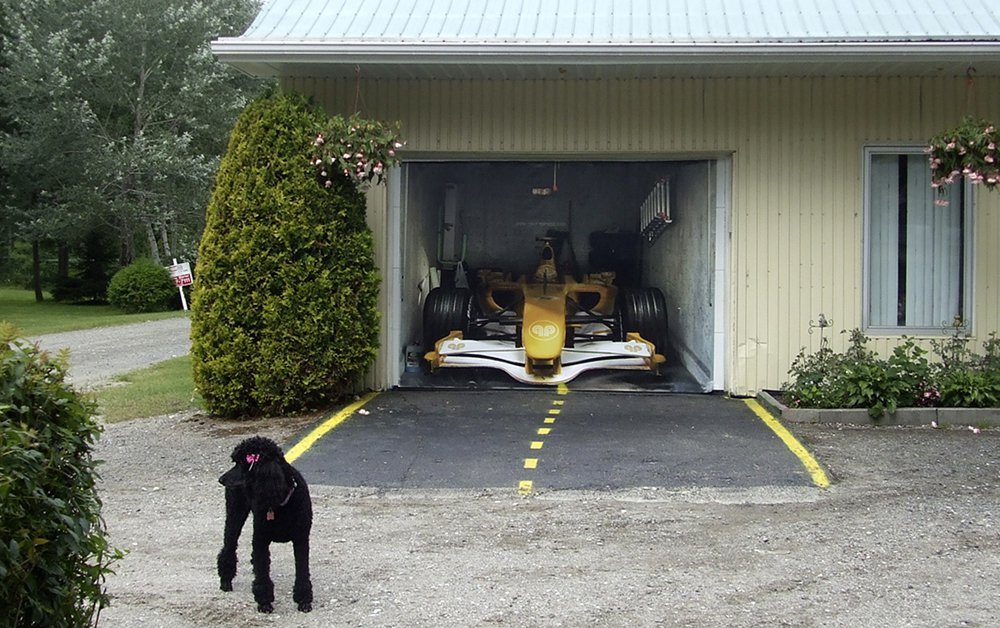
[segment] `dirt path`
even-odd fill
[[[315,611],[298,614],[291,600],[292,566],[290,546],[273,547],[276,611],[271,617],[257,614],[250,590],[248,536],[241,545],[240,568],[233,593],[219,592],[214,563],[223,524],[222,490],[215,479],[226,468],[229,449],[248,433],[262,433],[285,443],[302,430],[309,418],[225,425],[185,414],[109,425],[98,449],[103,465],[104,511],[114,544],[130,551],[107,584],[114,604],[102,614],[102,625],[134,628],[244,626],[606,626],[610,625],[721,626],[989,626],[1000,616],[1000,601],[991,591],[1000,577],[1000,532],[996,515],[1000,497],[1000,433],[920,428],[839,428],[835,426],[797,426],[795,430],[836,479],[831,489],[673,490],[640,489],[610,493],[552,492],[523,499],[509,489],[422,492],[371,488],[311,486],[316,514],[312,548]]]

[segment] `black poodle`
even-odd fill
[[[306,483],[302,475],[287,462],[281,449],[274,441],[257,435],[240,442],[232,452],[233,467],[218,479],[225,488],[226,516],[223,546],[216,559],[222,591],[232,591],[232,581],[236,573],[238,540],[249,513],[253,512],[252,562],[254,574],[252,590],[260,612],[269,613],[273,611],[274,587],[270,575],[270,557],[269,546],[271,542],[292,542],[295,561],[295,576],[293,596],[299,611],[311,612],[313,595],[309,569],[309,538],[312,522],[312,504]]]

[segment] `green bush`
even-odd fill
[[[96,488],[97,473],[91,450],[100,430],[94,418],[94,404],[82,398],[64,383],[65,363],[63,357],[52,358],[28,342],[13,338],[10,326],[0,330],[0,464],[0,597],[0,626],[87,626],[108,600],[101,586],[112,562],[122,555],[108,545],[105,528],[100,516],[101,504]]]
[[[153,312],[169,310],[178,291],[168,270],[147,258],[141,258],[114,274],[108,286],[107,295],[110,304],[128,313]]]
[[[192,295],[192,360],[195,385],[212,414],[233,417],[294,412],[323,406],[353,391],[358,379],[376,357],[379,320],[376,304],[379,281],[373,260],[373,240],[365,221],[365,196],[346,178],[333,178],[326,188],[318,183],[311,159],[314,139],[328,119],[297,96],[273,93],[248,105],[237,122],[221,164],[207,211],[207,220],[199,251],[199,276]]]
[[[978,355],[969,350],[969,338],[957,334],[931,343],[937,361],[932,362],[927,359],[927,351],[919,347],[912,339],[904,338],[887,359],[880,358],[867,347],[868,338],[858,330],[851,330],[849,347],[842,353],[833,352],[824,341],[817,353],[809,354],[801,350],[789,369],[790,381],[783,386],[782,393],[786,404],[795,407],[822,408],[866,408],[874,419],[903,407],[934,406],[957,407],[994,407],[1000,402],[1000,341],[994,332],[984,344],[984,355]]]

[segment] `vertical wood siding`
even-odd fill
[[[762,78],[514,81],[494,80],[362,80],[359,106],[366,115],[401,122],[410,155],[521,157],[570,155],[593,157],[705,156],[733,154],[733,163],[726,389],[738,396],[781,385],[798,350],[818,347],[818,333],[809,334],[809,323],[822,313],[835,324],[827,333],[835,349],[844,346],[843,330],[861,326],[863,243],[863,147],[876,144],[922,143],[969,112],[1000,121],[1000,78],[979,77],[971,91],[963,78],[840,78]],[[981,338],[1000,327],[1000,191],[978,190],[975,229],[975,333]],[[347,113],[354,109],[356,86],[354,80],[286,79],[286,87],[313,95],[332,113]],[[888,351],[899,340],[894,336],[873,339],[879,351]],[[379,208],[372,206],[372,225],[379,239]]]

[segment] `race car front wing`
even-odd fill
[[[529,384],[552,385],[568,382],[587,371],[598,369],[655,370],[664,360],[663,355],[656,353],[653,344],[645,340],[638,333],[628,333],[626,341],[601,341],[578,342],[572,347],[564,347],[558,359],[541,363],[530,361],[522,347],[514,346],[510,341],[465,339],[460,331],[455,331],[435,343],[435,350],[424,355],[434,369],[441,367],[490,368],[500,369],[518,381]]]

